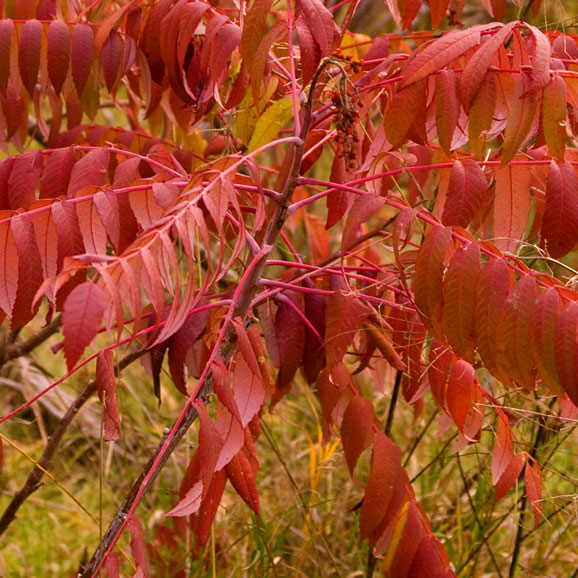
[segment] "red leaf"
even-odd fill
[[[10,58],[12,38],[14,27],[12,20],[8,19],[2,19],[0,22],[0,92],[4,95],[6,95],[7,84],[10,77],[10,72],[11,56]]]
[[[510,165],[504,167],[496,168],[494,174],[496,180],[493,218],[495,243],[498,248],[503,251],[515,252],[520,241],[524,237],[524,233],[531,209],[531,197],[530,193],[531,175],[530,167],[522,165]]]
[[[290,389],[292,381],[297,370],[301,363],[303,353],[305,332],[303,318],[287,303],[283,301],[279,303],[275,319],[275,327],[281,365],[277,378],[276,385],[276,389],[279,395],[286,393]],[[295,296],[292,299],[294,303],[298,300]]]
[[[241,419],[241,424],[244,429],[247,425],[260,410],[265,400],[265,390],[260,375],[253,372],[242,355],[237,354],[233,376],[233,388],[235,400]]]
[[[223,440],[214,424],[211,420],[204,404],[201,400],[191,403],[198,413],[200,425],[198,443],[198,449],[200,465],[200,470],[203,482],[203,494],[208,490],[216,467],[219,456],[223,448]]]
[[[266,23],[273,0],[254,0],[251,4],[244,19],[241,41],[241,52],[246,63],[253,63],[259,45],[265,34]]]
[[[401,87],[406,87],[418,81],[443,68],[453,60],[460,56],[479,43],[481,31],[483,31],[496,25],[491,23],[490,25],[474,26],[460,31],[452,30],[429,44],[415,56],[406,69],[403,76]]]
[[[556,395],[563,395],[563,390],[558,375],[557,364],[555,356],[556,334],[556,324],[559,301],[558,292],[551,287],[542,291],[538,296],[535,303],[532,316],[531,330],[532,352],[542,382]]]
[[[11,172],[8,181],[8,197],[10,208],[15,210],[21,208],[28,210],[31,204],[36,198],[35,194],[43,163],[42,154],[38,151],[31,151],[16,158],[13,163]]]
[[[482,209],[486,197],[488,185],[485,174],[477,162],[471,159],[466,159],[462,161],[456,160],[452,167],[445,205],[441,221],[446,225],[454,225],[467,227],[470,223]]]
[[[142,528],[140,522],[137,518],[132,517],[128,522],[128,526],[131,536],[131,553],[137,565],[137,575],[141,578],[147,578],[146,551],[142,534]]]
[[[200,508],[202,501],[203,481],[198,479],[186,493],[184,497],[179,501],[175,507],[165,514],[168,516],[180,517],[190,515],[194,513]]]
[[[502,338],[498,341],[501,346],[498,351],[500,365],[507,369],[507,375],[511,375],[516,384],[529,390],[534,389],[535,375],[534,360],[531,353],[532,349],[531,335],[532,327],[532,317],[536,300],[536,282],[534,277],[527,275],[515,284],[506,301],[503,316]]]
[[[45,155],[45,163],[40,180],[39,187],[40,191],[39,198],[44,199],[50,199],[59,197],[64,195],[68,188],[70,178],[73,167],[76,161],[75,153],[72,147],[53,150],[49,155]]]
[[[92,150],[75,164],[72,170],[66,196],[70,198],[74,198],[82,188],[88,185],[96,187],[101,187],[106,183],[110,153],[105,147]]]
[[[500,325],[503,320],[502,314],[505,302],[509,292],[511,276],[510,269],[504,259],[494,259],[484,267],[479,277],[477,295],[475,319],[476,319],[475,334],[479,353],[487,369],[497,378],[501,377],[496,357],[496,351],[502,345],[496,342],[500,334]]]
[[[42,275],[44,280],[51,279],[55,277],[58,270],[58,242],[55,224],[51,212],[47,210],[30,214],[30,219],[33,223],[35,234],[37,244],[42,262]]]
[[[188,353],[205,329],[208,319],[208,311],[201,311],[203,312],[188,316],[182,326],[174,335],[169,346],[168,360],[171,377],[178,390],[185,395],[187,395],[184,371],[184,367]]]
[[[407,135],[419,112],[423,113],[427,107],[426,98],[426,93],[427,83],[422,78],[420,82],[413,83],[398,90],[393,98],[385,116],[384,123],[385,134],[394,149],[400,147],[405,141]]]
[[[243,429],[239,421],[222,405],[218,404],[215,421],[215,425],[224,443],[217,462],[216,471],[222,470],[240,450],[244,443],[244,436]]]
[[[112,92],[118,78],[121,65],[122,52],[119,32],[113,29],[103,45],[100,57],[105,81],[108,91]],[[128,3],[125,8],[129,6]]]
[[[559,74],[553,74],[551,80],[545,87],[542,94],[542,127],[545,139],[550,155],[563,163],[566,145],[566,127],[567,107],[566,84],[564,79]]]
[[[74,288],[65,301],[62,321],[63,325],[64,345],[64,351],[69,371],[74,367],[86,348],[93,340],[97,334],[104,311],[104,296],[99,286],[91,282],[85,282]]]
[[[542,502],[542,474],[539,466],[535,461],[532,464],[526,463],[525,474],[524,474],[526,494],[534,510],[534,529],[536,529],[541,520]]]
[[[510,426],[503,417],[499,416],[497,422],[497,427],[495,436],[494,447],[492,455],[492,483],[496,485],[510,464],[514,456],[514,450],[511,435]]]
[[[514,93],[510,101],[510,105],[502,147],[501,167],[505,166],[511,161],[521,148],[524,143],[533,135],[530,130],[533,126],[536,115],[538,100],[537,93],[528,93],[526,78],[522,74],[516,81]]]
[[[108,578],[120,578],[119,567],[120,563],[118,553],[112,552],[108,554],[105,560],[105,565],[106,571],[108,575]]]
[[[215,473],[204,497],[198,513],[198,521],[195,531],[201,545],[204,546],[208,539],[210,532],[227,480],[227,475],[225,469]]]
[[[378,431],[375,437],[372,456],[370,473],[366,487],[360,517],[360,531],[362,538],[369,536],[381,523],[386,513],[390,501],[400,477],[402,471],[401,462],[401,450],[397,445],[388,439],[384,432]]]
[[[22,327],[28,323],[35,315],[38,305],[32,308],[32,304],[36,293],[43,281],[42,270],[42,262],[37,243],[33,224],[26,213],[12,218],[11,226],[18,253],[18,288],[12,314],[11,325],[12,329]]]
[[[552,160],[548,174],[546,197],[546,204],[542,221],[541,240],[546,247],[551,257],[557,259],[562,257],[572,250],[578,241],[578,181],[573,166],[568,163],[559,163]]]
[[[471,105],[485,80],[488,69],[499,48],[508,41],[513,29],[518,25],[518,22],[510,22],[502,27],[481,45],[480,47],[468,61],[461,75],[460,82],[460,92],[462,103],[466,111],[469,111]]]
[[[519,477],[524,466],[525,458],[523,453],[520,453],[513,456],[506,469],[495,486],[495,501],[497,502],[501,500],[515,484]]]
[[[93,255],[107,255],[107,237],[105,228],[98,214],[96,204],[95,204],[92,199],[76,204],[75,208],[86,252]]]
[[[560,382],[564,390],[572,401],[576,404],[578,403],[578,342],[577,338],[578,332],[578,302],[569,302],[558,312],[556,324],[555,347],[554,351],[557,371]]]
[[[480,269],[480,249],[477,243],[472,243],[469,247],[457,251],[451,260],[445,278],[443,299],[444,303],[443,310],[443,323],[445,334],[450,345],[457,354],[473,364],[476,345],[474,336],[475,328],[476,294]]]
[[[442,545],[436,537],[430,534],[422,539],[414,556],[411,566],[408,571],[407,578],[455,578],[455,574],[451,568],[447,554]]]
[[[361,225],[373,216],[385,203],[385,198],[375,194],[367,193],[357,197],[347,215],[343,230],[341,247],[344,252],[350,248],[354,240]]]
[[[70,34],[68,26],[63,22],[59,20],[53,20],[50,24],[48,32],[47,59],[49,77],[58,96],[59,95],[68,73],[70,54]]]
[[[257,515],[260,509],[259,498],[253,469],[245,453],[241,450],[226,466],[226,472],[228,477],[236,491],[239,495]]]
[[[467,415],[472,408],[472,399],[475,376],[473,367],[466,361],[460,359],[453,365],[451,369],[447,387],[447,405],[449,412],[457,426],[459,430],[463,433]]]
[[[32,96],[37,81],[39,69],[42,37],[42,24],[37,20],[33,19],[25,22],[22,28],[19,49],[19,68],[22,81],[28,93]]]
[[[90,73],[94,57],[94,35],[92,29],[88,24],[81,23],[75,25],[73,29],[72,40],[71,63],[72,75],[79,99],[82,95]]]
[[[552,50],[549,38],[541,31],[532,25],[526,24],[527,28],[531,33],[533,41],[532,65],[533,69],[530,75],[530,83],[527,89],[528,93],[535,93],[540,91],[550,82],[551,54]]]
[[[337,292],[328,300],[327,307],[326,334],[327,364],[327,369],[331,370],[339,364],[353,340],[356,332],[363,326],[363,322],[368,313],[367,309],[362,302],[357,299],[352,295],[347,295]]]
[[[18,251],[12,230],[9,221],[0,225],[0,246],[2,249],[0,252],[0,306],[7,316],[11,318],[16,298],[18,283],[18,278],[19,262]]]
[[[299,41],[301,61],[302,80],[304,87],[310,82],[318,66],[321,59],[321,53],[318,44],[315,42],[314,35],[302,16],[295,21],[295,25]],[[267,46],[264,40],[269,40],[274,41],[274,35],[275,31],[281,32],[274,26],[267,34],[260,45],[260,50],[258,54],[259,56],[265,48],[270,48],[270,42]],[[254,78],[256,70],[254,65],[252,73]],[[254,87],[257,81],[253,80]],[[252,93],[256,94],[254,88]],[[284,35],[286,35],[286,30],[284,30]],[[261,78],[261,75],[256,78]]]
[[[328,56],[333,50],[333,45],[336,32],[336,28],[332,13],[325,6],[320,0],[300,0],[300,4],[306,21],[314,36],[315,41],[320,49],[322,57]]]
[[[460,112],[460,104],[457,97],[457,85],[455,72],[451,70],[442,70],[436,77],[436,125],[438,138],[440,145],[446,154],[450,155],[453,136],[457,126]]]
[[[435,227],[427,235],[420,249],[415,267],[414,286],[415,299],[418,310],[424,323],[436,338],[441,341],[445,341],[444,333],[442,327],[442,309],[443,287],[442,283],[446,253],[452,240],[452,230],[445,227]]]
[[[118,198],[114,191],[100,191],[95,194],[93,198],[93,202],[96,210],[101,220],[105,230],[116,252],[119,253],[119,248],[121,229]]]
[[[120,439],[121,427],[121,420],[119,412],[116,391],[116,380],[114,368],[114,353],[110,350],[105,351],[99,351],[97,358],[96,371],[96,381],[99,398],[103,406],[103,417],[104,441],[114,441]]]
[[[374,414],[373,404],[369,400],[356,394],[351,400],[344,414],[341,429],[341,436],[345,458],[351,474],[353,476],[358,459],[363,452],[371,445],[374,436],[373,432]]]
[[[85,250],[81,231],[79,226],[78,219],[74,205],[67,201],[53,203],[51,209],[53,219],[56,227],[58,243],[59,264],[64,257],[82,254]]]

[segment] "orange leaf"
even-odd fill
[[[463,433],[466,418],[472,407],[472,391],[474,384],[474,368],[466,361],[460,359],[452,366],[447,386],[446,398],[448,410],[459,430]]]
[[[520,453],[513,456],[499,480],[495,485],[495,501],[497,502],[501,500],[515,484],[521,474],[525,461],[525,457],[523,453]]]

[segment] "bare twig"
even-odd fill
[[[81,408],[97,389],[96,380],[91,380],[69,407],[49,439],[43,453],[22,487],[13,497],[0,519],[0,537],[4,534],[8,527],[16,518],[17,512],[30,495],[39,489],[45,471],[49,469],[53,458],[68,427]],[[125,368],[145,353],[145,350],[128,354],[118,362],[117,372]]]

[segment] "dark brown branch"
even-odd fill
[[[45,471],[49,469],[53,458],[68,427],[81,408],[97,389],[96,380],[91,380],[84,389],[72,403],[50,437],[42,455],[21,489],[15,494],[0,519],[0,537],[4,534],[9,525],[16,519],[17,512],[30,495],[39,489]],[[119,361],[117,368],[117,373],[129,365],[145,353],[145,351],[138,351],[129,354]]]
[[[183,419],[167,443],[167,438],[170,434],[170,430],[159,443],[155,451],[132,486],[128,495],[118,510],[89,563],[79,574],[79,578],[89,578],[94,576],[101,564],[102,558],[116,541],[118,533],[123,529],[127,515],[138,503],[148,490],[181,440],[197,417],[197,412],[191,407],[187,411]],[[287,218],[287,211],[294,191],[297,186],[305,147],[305,141],[311,125],[313,99],[316,83],[329,60],[324,60],[313,77],[308,100],[301,113],[302,121],[299,143],[293,144],[292,161],[282,192],[275,205],[272,217],[262,243],[262,247],[271,249],[275,246]],[[245,318],[258,287],[258,281],[266,264],[267,252],[264,252],[263,257],[254,267],[245,282],[233,313],[233,317]],[[231,330],[219,350],[219,355],[228,360],[232,355],[234,347],[233,332]],[[212,390],[212,375],[210,372],[197,397],[204,400]],[[147,479],[146,485],[142,487]]]
[[[80,409],[96,390],[96,382],[92,379],[77,398],[76,398],[60,421],[58,426],[50,437],[43,453],[21,489],[15,494],[0,519],[0,536],[2,536],[8,527],[14,520],[19,509],[26,499],[40,487],[40,483],[45,471],[49,468],[53,457],[68,427]]]
[[[58,331],[61,324],[61,313],[54,317],[50,323],[35,333],[27,340],[20,342],[8,342],[0,351],[0,367],[6,363],[6,362],[29,353],[48,339]]]

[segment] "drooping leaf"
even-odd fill
[[[15,210],[22,208],[28,210],[31,204],[35,199],[35,194],[43,163],[42,154],[38,151],[30,151],[18,157],[14,160],[8,181],[8,200],[10,204],[10,208]]]
[[[479,277],[476,300],[475,323],[475,337],[480,355],[486,367],[491,373],[500,378],[497,350],[500,346],[496,341],[500,335],[500,325],[503,321],[502,311],[510,289],[511,273],[505,260],[501,258],[490,261],[482,270]]]
[[[306,22],[314,35],[315,41],[320,49],[322,57],[328,56],[333,50],[333,46],[336,30],[334,19],[332,14],[321,0],[299,0]]]
[[[90,185],[96,187],[103,186],[106,182],[106,178],[110,156],[109,151],[105,148],[98,148],[92,150],[77,162],[75,163],[70,176],[69,184],[67,189],[66,196],[70,198],[76,197],[83,187]]]
[[[563,388],[567,395],[575,404],[578,403],[578,343],[577,339],[578,323],[578,302],[569,302],[564,305],[557,315],[554,353],[558,377]]]
[[[64,83],[68,74],[70,57],[70,34],[68,26],[60,20],[54,20],[50,23],[48,31],[47,60],[48,71],[50,80],[57,94],[60,95]]]
[[[496,167],[494,174],[496,184],[495,190],[493,220],[494,224],[494,242],[500,250],[514,252],[523,236],[530,215],[531,205],[530,187],[531,181],[531,172],[527,166],[510,164],[503,167]]]
[[[507,42],[513,30],[518,24],[517,22],[510,22],[499,29],[496,33],[486,40],[468,61],[460,77],[460,92],[462,103],[468,112],[471,105],[479,91],[481,86],[485,81],[485,77],[492,60],[495,56],[499,47]]]
[[[455,225],[467,227],[482,208],[485,200],[488,186],[486,176],[478,163],[471,159],[466,159],[462,161],[456,160],[452,168],[442,220],[445,225]]]
[[[568,163],[560,163],[552,161],[549,168],[546,195],[546,204],[542,221],[541,239],[551,256],[556,259],[562,257],[572,250],[578,241],[578,179],[572,165]]]
[[[103,419],[104,441],[114,441],[120,439],[121,425],[121,420],[119,412],[116,391],[116,380],[114,368],[114,353],[110,350],[104,350],[98,352],[96,370],[96,379],[98,394],[100,400],[103,406]]]
[[[91,282],[86,282],[74,288],[68,296],[64,304],[63,318],[64,352],[69,371],[74,367],[86,348],[96,336],[104,313],[104,295],[99,286]]]
[[[5,97],[9,78],[10,78],[10,69],[11,59],[10,57],[12,38],[14,27],[12,20],[8,19],[2,19],[0,22],[0,91]]]
[[[147,574],[146,549],[144,543],[142,532],[142,527],[140,522],[136,517],[131,517],[127,524],[131,535],[131,554],[137,565],[137,574],[139,577],[146,578]]]
[[[499,416],[495,435],[494,447],[492,455],[492,482],[495,486],[510,464],[514,456],[514,451],[511,434],[510,427],[503,417]]]
[[[361,508],[360,523],[360,532],[362,537],[367,537],[381,524],[396,486],[399,482],[402,470],[401,463],[401,451],[397,445],[388,439],[384,432],[378,431],[375,436],[371,464],[371,468]]]
[[[440,145],[446,154],[450,155],[452,144],[453,136],[457,126],[460,112],[460,104],[457,97],[457,85],[456,76],[454,72],[450,70],[442,70],[436,77],[436,125],[438,138]]]
[[[223,440],[213,422],[209,416],[205,405],[201,399],[192,403],[199,417],[200,427],[199,426],[198,449],[201,475],[203,482],[203,493],[208,490],[223,446]]]
[[[258,515],[260,508],[259,497],[252,466],[242,449],[225,467],[227,475],[233,486],[238,494],[253,511]]]
[[[438,28],[442,22],[446,15],[447,10],[449,5],[449,0],[430,0],[429,3],[430,14],[431,18],[432,28]]]
[[[442,325],[443,287],[443,269],[447,251],[452,239],[452,230],[445,227],[435,227],[427,235],[418,254],[414,279],[414,289],[416,304],[421,317],[424,323],[432,332],[435,337],[442,342],[445,340]]]
[[[233,378],[233,386],[235,401],[238,408],[241,419],[241,424],[244,429],[247,425],[260,410],[265,400],[265,391],[260,374],[255,374],[251,369],[242,355],[237,355]]]
[[[501,165],[503,167],[509,163],[520,149],[525,141],[531,136],[530,131],[533,125],[536,115],[538,101],[537,94],[533,92],[528,92],[527,80],[522,75],[516,82],[514,93],[510,101],[510,105],[502,147]]]
[[[460,431],[463,432],[467,416],[472,408],[474,381],[475,380],[474,369],[468,362],[460,359],[454,363],[451,369],[447,387],[447,404],[449,412]]]
[[[248,149],[250,152],[254,151],[275,139],[280,131],[293,116],[293,103],[292,98],[287,97],[275,102],[265,110],[258,120],[249,144]]]
[[[351,474],[353,475],[359,456],[371,445],[374,436],[373,431],[374,415],[373,404],[367,399],[360,396],[354,396],[345,410],[341,427],[341,436],[345,458]]]
[[[524,476],[526,494],[534,510],[534,528],[535,530],[541,520],[542,504],[542,475],[540,466],[535,462],[530,463],[526,463],[526,466]]]
[[[327,368],[331,370],[339,364],[353,340],[355,333],[362,327],[364,318],[367,316],[368,312],[364,305],[352,295],[346,295],[342,293],[337,293],[328,300],[327,309],[326,334],[327,364]]]
[[[564,162],[566,143],[566,119],[567,115],[566,94],[566,84],[563,78],[557,74],[553,74],[549,83],[544,87],[541,104],[542,112],[542,126],[546,142],[550,155],[555,158],[560,162]]]
[[[18,251],[12,230],[8,221],[0,224],[0,246],[2,249],[0,252],[0,306],[7,316],[12,316],[13,308],[15,303],[18,286],[18,278],[19,262]]]
[[[198,519],[195,531],[201,545],[205,545],[210,535],[211,528],[223,494],[227,480],[227,475],[224,469],[213,475],[210,485],[206,491],[202,502],[198,511]]]
[[[558,374],[555,350],[556,323],[559,304],[558,292],[552,288],[548,288],[540,292],[535,302],[532,314],[531,334],[532,352],[541,381],[555,394],[562,395],[563,391]]]
[[[38,76],[40,62],[42,35],[42,24],[37,20],[33,19],[25,22],[22,28],[19,47],[19,68],[22,81],[29,95],[33,94],[36,84]]]
[[[523,453],[518,453],[511,459],[507,467],[501,476],[499,480],[495,485],[495,501],[497,502],[501,500],[515,484],[521,473],[525,463],[525,458]]]

